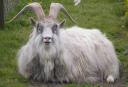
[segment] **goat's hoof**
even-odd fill
[[[107,82],[110,83],[114,83],[114,77],[111,75],[110,74],[107,78]]]

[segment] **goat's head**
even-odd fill
[[[58,3],[51,3],[49,14],[48,16],[45,16],[44,12],[40,4],[36,2],[32,3],[31,3],[25,6],[16,16],[12,18],[13,19],[8,22],[11,22],[12,21],[21,15],[24,11],[28,9],[32,11],[36,14],[37,18],[37,20],[32,19],[34,18],[30,18],[31,20],[31,24],[33,25],[34,29],[33,33],[36,33],[33,35],[37,35],[35,36],[41,39],[39,40],[42,41],[38,43],[42,43],[46,45],[50,45],[50,44],[55,42],[55,38],[59,35],[59,30],[62,26],[63,28],[63,26],[65,22],[65,20],[61,22],[58,22],[57,20],[57,16],[60,10],[61,11],[62,11],[68,18],[74,22],[74,21],[70,15],[68,13],[62,4]]]
[[[60,23],[54,21],[50,21],[50,18],[49,20],[37,21],[36,21],[32,18],[30,18],[32,26],[34,27],[34,32],[33,32],[36,36],[36,37],[40,38],[41,43],[40,41],[41,45],[43,42],[44,45],[48,45],[53,44],[57,41],[55,41],[59,35],[59,29],[61,29],[61,26],[62,28],[65,22],[65,20]]]

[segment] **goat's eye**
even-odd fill
[[[42,33],[43,31],[43,27],[39,22],[37,25],[37,31],[38,33]]]
[[[43,27],[38,27],[37,30],[38,33],[42,33],[43,31]]]
[[[57,33],[57,26],[58,28],[57,24],[54,24],[52,28],[53,33]]]

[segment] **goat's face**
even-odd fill
[[[43,21],[39,21],[35,22],[32,18],[31,21],[31,22],[35,28],[35,31],[34,31],[36,34],[36,39],[35,37],[36,41],[36,42],[40,43],[37,45],[42,44],[46,47],[48,47],[54,44],[56,44],[59,39],[59,30],[63,25],[65,21],[60,22],[62,23],[57,23],[53,21],[49,22]]]

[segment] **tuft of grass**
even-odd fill
[[[126,26],[127,25],[128,26],[127,22],[128,18],[125,18],[124,8],[123,1],[119,0],[81,0],[81,4],[75,7],[73,1],[71,0],[54,0],[54,2],[58,2],[63,4],[73,18],[77,21],[77,25],[81,27],[89,28],[89,29],[93,28],[97,28],[107,35],[108,38],[112,41],[114,45],[119,59],[124,68],[123,67],[124,76],[122,77],[128,77],[128,55],[124,55],[125,50],[127,50],[128,42],[128,30]],[[0,29],[0,87],[27,87],[30,83],[30,82],[21,76],[19,75],[17,67],[17,56],[16,58],[17,53],[21,46],[25,44],[27,41],[32,30],[32,27],[29,22],[29,17],[34,16],[34,14],[27,12],[25,12],[24,16],[21,17],[9,24],[5,24],[5,29]],[[6,22],[10,19],[15,15],[21,10],[23,6],[24,6],[31,1],[29,0],[20,0],[19,3],[13,11],[6,17]],[[51,2],[53,2],[53,0],[36,0],[36,1],[41,3],[43,8],[44,9],[46,14],[48,14],[49,7]],[[61,20],[66,19],[67,21],[65,26],[69,27],[75,25],[61,13],[60,14],[59,19]],[[105,87],[103,86],[87,84],[79,84],[79,87]],[[78,87],[78,85],[74,84],[65,84],[65,87]],[[123,82],[124,87],[128,87],[128,81],[126,80],[122,80]],[[105,86],[108,87],[110,86]]]

